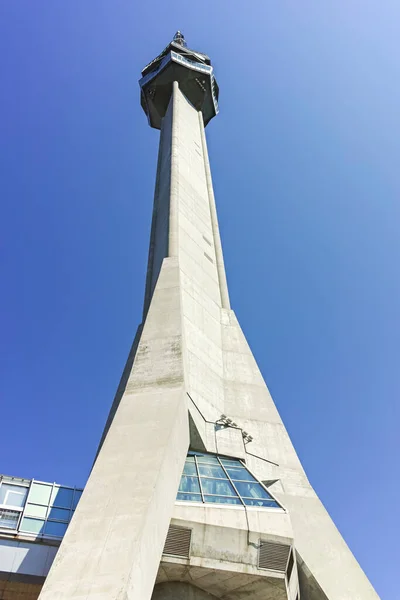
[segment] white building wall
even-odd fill
[[[42,543],[28,542],[11,539],[0,538],[0,572],[8,574],[17,574],[23,576],[28,575],[38,577],[46,577],[59,547],[48,545]]]

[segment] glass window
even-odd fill
[[[46,518],[47,506],[37,505],[28,503],[26,508],[25,510],[25,514],[33,517]]]
[[[202,463],[214,464],[219,465],[219,463],[218,458],[214,456],[204,455],[196,455],[196,459],[199,465]]]
[[[187,475],[197,475],[196,468],[194,462],[186,462],[185,464],[183,473]]]
[[[19,518],[21,513],[19,511],[15,511],[6,509],[0,509],[0,527],[5,528],[13,529],[17,529],[18,523]]]
[[[66,508],[70,508],[72,504],[73,494],[74,490],[70,488],[67,488],[56,486],[55,485],[51,495],[51,505]]]
[[[31,488],[29,496],[29,501],[33,503],[42,504],[46,505],[49,503],[52,486],[51,485],[33,482]]]
[[[82,493],[82,491],[78,490],[75,489],[73,501],[73,509],[75,509],[81,497]]]
[[[279,506],[277,502],[272,499],[250,498],[243,498],[244,503],[249,506],[270,507],[275,508],[279,508]]]
[[[177,496],[177,500],[191,501],[198,502],[202,502],[202,498],[200,494],[190,494],[178,492]]]
[[[245,465],[238,459],[222,458],[216,455],[191,452],[187,457],[176,500],[222,504],[232,504],[240,506],[269,507],[280,508],[279,505],[256,478],[250,474]]]
[[[226,466],[227,473],[228,473],[230,478],[233,480],[240,480],[251,481],[256,482],[256,480],[247,470],[247,469],[240,467],[230,467]]]
[[[51,519],[69,522],[70,518],[70,511],[67,509],[58,508],[54,507],[51,507],[49,511],[48,518]]]
[[[201,482],[204,495],[205,494],[221,495],[232,496],[237,496],[236,492],[231,484],[228,480],[208,479],[203,479],[202,477]]]
[[[21,531],[29,532],[30,533],[39,534],[43,533],[44,524],[44,520],[39,519],[35,519],[27,517],[22,518]]]
[[[200,489],[198,479],[199,478],[195,477],[183,475],[180,482],[179,491],[200,493]]]
[[[217,465],[205,464],[199,463],[198,466],[200,476],[219,478],[223,478],[227,479],[226,475],[221,466]]]
[[[68,526],[66,523],[52,522],[54,521],[48,521],[45,526],[45,535],[47,535],[57,537],[63,537],[65,533]]]
[[[22,507],[24,506],[28,490],[27,487],[15,485],[2,482],[0,489],[0,504],[8,505],[9,506]]]
[[[229,504],[241,505],[242,506],[241,500],[236,496],[237,497],[216,496],[207,496],[206,494],[205,498],[205,502],[208,503]]]
[[[244,482],[235,482],[235,486],[241,496],[245,497],[262,498],[271,498],[267,491],[258,483]]]
[[[242,466],[239,460],[234,459],[230,459],[222,458],[220,460],[223,465],[226,466]]]

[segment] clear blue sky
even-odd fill
[[[207,0],[200,3],[120,0],[4,0],[0,1],[1,121],[0,171],[2,280],[1,443],[0,473],[83,486],[141,313],[159,132],[150,129],[140,107],[137,81],[142,67],[164,48],[177,28],[182,29],[190,45],[211,55],[221,90],[220,113],[207,130],[232,303],[313,485],[383,600],[395,600],[397,586],[399,511],[400,261],[400,58],[400,5],[398,1],[342,0],[327,1]]]

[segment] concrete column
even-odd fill
[[[169,222],[168,249],[168,257],[178,256],[178,213],[179,209],[178,200],[179,172],[178,168],[179,154],[179,93],[179,84],[174,80],[171,100],[172,104],[172,121],[171,144],[171,159],[170,182],[170,199]]]
[[[213,188],[210,165],[209,160],[202,112],[200,110],[198,114],[199,119],[201,135],[205,169],[211,217],[214,243],[218,274],[221,297],[221,306],[226,309],[230,309],[230,302],[227,282],[223,256],[222,245],[219,230],[215,199]]]
[[[151,231],[149,247],[147,272],[146,277],[145,293],[143,309],[143,322],[145,319],[150,303],[153,290],[154,257],[156,241],[157,223],[159,211],[160,189],[160,183],[162,175],[163,153],[164,146],[163,141],[164,126],[162,126],[160,134],[157,168],[156,179],[153,208]]]

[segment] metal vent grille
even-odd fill
[[[261,541],[259,550],[258,561],[258,568],[272,570],[285,573],[286,571],[291,546],[289,545],[266,541]]]
[[[169,528],[166,540],[163,551],[163,555],[164,554],[186,558],[189,558],[190,552],[191,537],[192,531],[191,529],[171,525]]]
[[[13,529],[17,529],[18,522],[20,517],[21,513],[20,511],[11,510],[2,508],[0,511],[0,527],[5,528]]]

